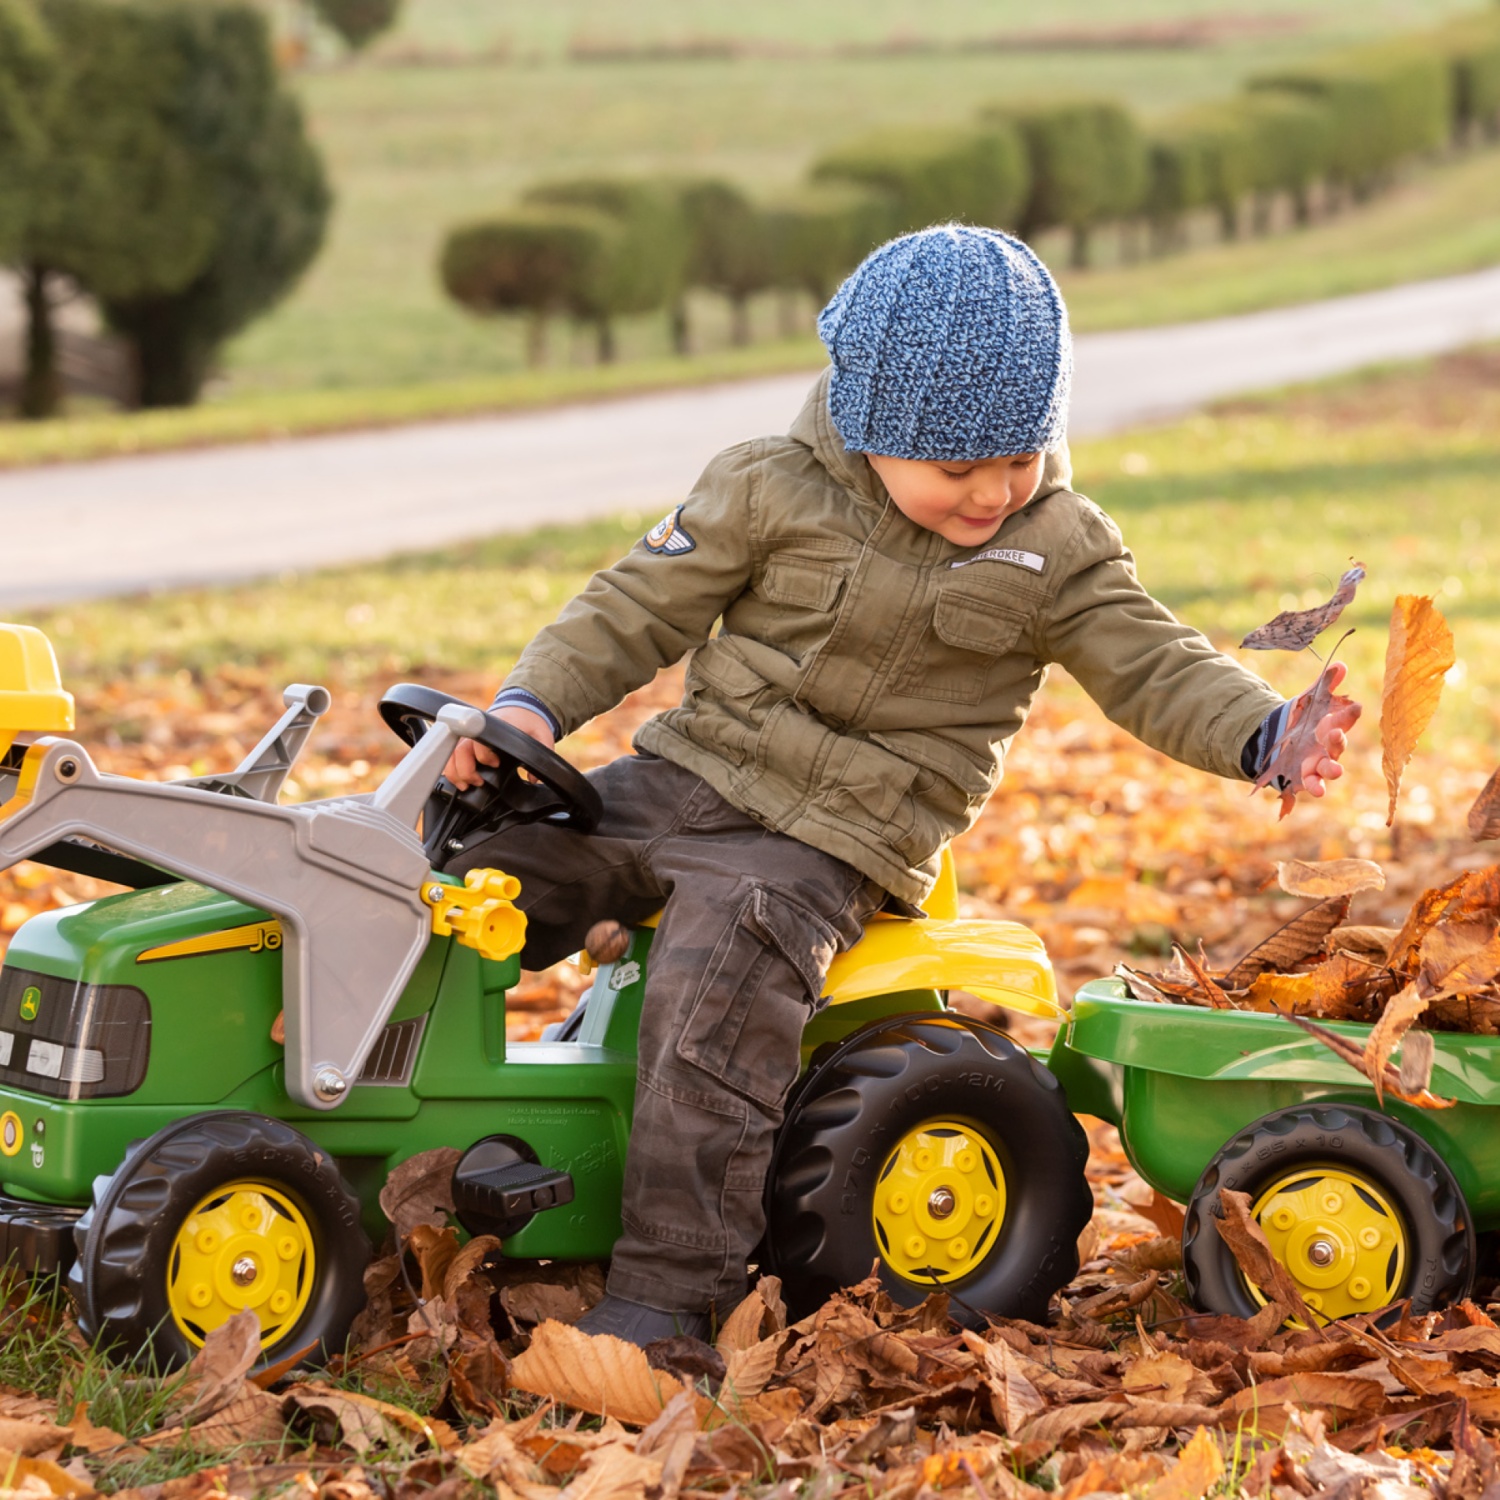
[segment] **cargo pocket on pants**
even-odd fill
[[[677,1046],[678,1055],[747,1099],[772,1108],[782,1104],[797,1074],[797,1048],[829,966],[839,947],[832,925],[773,889],[755,884],[713,952]]]

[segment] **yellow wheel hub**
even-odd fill
[[[987,1140],[972,1127],[953,1121],[930,1121],[907,1133],[888,1157],[878,1179],[873,1207],[874,1230],[883,1258],[896,1273],[913,1282],[928,1286],[952,1282],[972,1272],[992,1249],[1004,1217],[1006,1202],[1004,1179],[996,1154]]]
[[[1408,1256],[1408,1235],[1403,1221],[1380,1189],[1361,1175],[1325,1167],[1305,1167],[1276,1179],[1255,1203],[1253,1210],[1274,1255],[1288,1270],[1309,1308],[1327,1320],[1384,1307],[1399,1296]],[[1268,1300],[1261,1290],[1249,1284],[1250,1293],[1263,1305]]]
[[[287,1196],[262,1182],[244,1181],[227,1185],[202,1199],[185,1221],[172,1246],[167,1276],[168,1301],[174,1321],[191,1343],[201,1346],[210,1332],[247,1307],[261,1322],[261,1348],[269,1348],[293,1327],[307,1305],[316,1274],[316,1247],[305,1215]]]

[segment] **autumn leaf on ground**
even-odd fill
[[[1351,698],[1334,693],[1346,672],[1343,664],[1330,660],[1312,687],[1295,700],[1287,728],[1275,746],[1272,758],[1253,785],[1256,790],[1275,783],[1281,794],[1280,817],[1284,818],[1295,804],[1295,794],[1306,786],[1305,771],[1309,760],[1322,754],[1325,748],[1316,736],[1323,719],[1331,714],[1333,727],[1347,733],[1359,719],[1363,708]]]
[[[1307,610],[1282,612],[1269,622],[1246,635],[1240,644],[1244,648],[1262,650],[1278,649],[1294,651],[1304,649],[1325,629],[1334,623],[1354,597],[1358,585],[1366,576],[1363,564],[1357,563],[1342,575],[1334,595],[1324,604]]]
[[[1309,1328],[1320,1329],[1320,1321],[1309,1309],[1286,1267],[1274,1255],[1259,1224],[1252,1215],[1249,1195],[1224,1188],[1219,1192],[1219,1209],[1212,1217],[1212,1223],[1250,1283],[1261,1290],[1268,1300],[1279,1304],[1287,1317],[1296,1317]]]
[[[1471,838],[1478,841],[1500,838],[1500,768],[1491,776],[1471,807],[1467,819],[1467,827]]]
[[[1431,721],[1441,694],[1444,676],[1455,663],[1453,634],[1430,596],[1399,595],[1393,607],[1385,666],[1381,712],[1382,764],[1389,791],[1387,827],[1393,823],[1402,774],[1422,733]]]
[[[1307,862],[1299,860],[1281,861],[1276,864],[1278,882],[1282,890],[1292,895],[1321,899],[1353,894],[1368,889],[1383,890],[1386,882],[1384,871],[1374,861],[1354,858]]]

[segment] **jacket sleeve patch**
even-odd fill
[[[1027,550],[1012,548],[991,548],[968,558],[955,560],[949,564],[950,569],[956,569],[980,562],[995,561],[1021,566],[1037,573],[1044,572],[1046,560],[1043,555]]]
[[[695,549],[697,544],[695,540],[682,524],[681,517],[683,507],[679,505],[644,536],[644,544],[648,551],[656,555],[682,555]]]

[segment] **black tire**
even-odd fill
[[[1056,1077],[998,1029],[972,1020],[925,1014],[876,1022],[817,1058],[790,1104],[768,1178],[763,1265],[781,1277],[791,1316],[804,1317],[840,1288],[863,1280],[877,1261],[883,1287],[901,1305],[914,1305],[935,1289],[950,1293],[954,1318],[971,1327],[983,1326],[985,1315],[1044,1320],[1050,1297],[1078,1271],[1077,1240],[1094,1209],[1085,1173],[1089,1145]],[[1004,1208],[986,1223],[977,1211],[954,1227],[973,1226],[972,1254],[957,1266],[915,1275],[910,1255],[905,1265],[876,1216],[901,1168],[897,1150],[927,1125],[959,1127],[982,1147],[981,1171],[969,1170],[970,1184],[999,1169]],[[943,1168],[921,1182],[929,1209],[949,1187]],[[962,1180],[956,1172],[953,1187],[967,1216]]]
[[[1423,1312],[1467,1296],[1475,1273],[1476,1251],[1472,1220],[1461,1190],[1445,1163],[1414,1131],[1381,1113],[1352,1105],[1305,1105],[1265,1115],[1227,1143],[1206,1167],[1187,1205],[1183,1236],[1184,1267],[1192,1301],[1206,1311],[1250,1318],[1264,1305],[1252,1293],[1233,1256],[1211,1220],[1222,1215],[1219,1193],[1226,1189],[1249,1194],[1253,1208],[1265,1194],[1283,1183],[1289,1193],[1314,1184],[1319,1167],[1357,1178],[1375,1193],[1356,1191],[1363,1204],[1352,1211],[1390,1222],[1390,1232],[1405,1235],[1402,1258],[1382,1240],[1363,1261],[1336,1212],[1325,1222],[1309,1215],[1296,1222],[1295,1234],[1317,1236],[1335,1257],[1315,1285],[1300,1274],[1297,1261],[1282,1255],[1305,1297],[1312,1292],[1314,1311],[1360,1297],[1371,1306],[1350,1306],[1347,1311],[1367,1311],[1409,1297],[1414,1312]],[[1362,1293],[1354,1278],[1362,1278],[1371,1290]]]
[[[194,1324],[195,1338],[180,1323],[188,1288],[178,1287],[175,1312],[170,1283],[185,1273],[182,1257],[173,1253],[180,1232],[197,1209],[233,1186],[244,1183],[251,1193],[262,1187],[283,1198],[301,1220],[287,1218],[270,1197],[262,1198],[286,1222],[296,1263],[283,1273],[274,1263],[264,1229],[250,1238],[265,1248],[273,1269],[258,1268],[262,1275],[296,1277],[290,1320],[279,1326],[270,1318],[274,1338],[264,1346],[258,1368],[267,1368],[294,1351],[317,1345],[307,1358],[315,1363],[342,1350],[352,1320],[364,1305],[363,1275],[372,1251],[360,1220],[360,1206],[328,1153],[285,1123],[249,1112],[224,1112],[185,1117],[131,1146],[116,1173],[95,1180],[93,1202],[74,1228],[77,1256],[67,1283],[83,1333],[122,1361],[145,1356],[159,1370],[175,1368],[190,1360],[210,1328]],[[232,1273],[228,1239],[203,1284]]]

